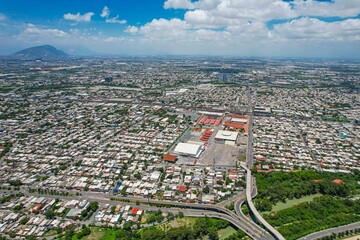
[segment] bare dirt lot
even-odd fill
[[[215,165],[222,166],[235,166],[236,160],[238,160],[240,156],[245,154],[245,146],[233,146],[221,144],[214,143],[210,145],[209,145],[202,156],[200,158],[198,162],[199,165],[204,165],[208,166],[214,164],[214,158],[215,160]]]

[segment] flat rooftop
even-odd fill
[[[238,136],[238,132],[227,131],[219,130],[215,137],[215,139],[220,139],[225,140],[236,141],[236,140]]]

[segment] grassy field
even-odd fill
[[[309,202],[313,200],[314,198],[322,196],[322,194],[312,194],[314,195],[305,196],[301,198],[297,199],[287,200],[284,204],[283,202],[279,202],[275,205],[272,208],[271,212],[276,212],[284,209],[289,208],[296,205],[300,203],[307,202]],[[265,214],[271,213],[269,212],[262,212]]]
[[[183,226],[192,228],[196,220],[196,218],[185,217],[183,218],[177,218],[169,222],[164,223],[159,225],[158,228],[165,231],[169,230],[172,228],[176,228],[183,227]]]
[[[222,229],[218,231],[219,239],[222,240],[226,238],[235,233],[236,233],[236,230],[232,227],[230,226],[224,229]]]

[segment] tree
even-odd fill
[[[18,204],[20,205],[16,205],[13,209],[16,214],[18,212],[22,209],[23,205],[23,204]]]
[[[163,240],[165,237],[165,232],[161,231],[163,230],[158,230],[158,229],[154,227],[150,227],[150,228],[144,230],[143,233],[143,240]]]
[[[31,219],[29,217],[25,217],[20,220],[20,224],[24,225]]]
[[[74,229],[72,228],[68,229],[65,231],[65,240],[72,240],[72,238],[74,234]]]
[[[110,212],[112,215],[115,214],[116,206],[111,206],[111,211]]]
[[[211,228],[208,230],[208,234],[209,240],[218,240],[219,238],[219,237],[215,228]]]
[[[92,212],[95,212],[97,209],[99,205],[99,203],[97,202],[91,202],[89,207]]]
[[[233,182],[228,176],[226,179],[226,185],[227,185]]]
[[[207,186],[203,189],[203,193],[205,194],[209,194],[210,191],[209,186],[205,185]]]
[[[90,228],[86,227],[84,228],[79,232],[76,234],[77,239],[80,239],[86,236],[90,235],[91,231]]]
[[[173,228],[168,231],[167,231],[166,235],[166,239],[169,240],[179,240],[177,239],[186,240],[192,240],[194,239],[192,230],[189,228],[185,227],[181,227],[179,228]]]
[[[134,173],[134,177],[138,179],[138,180],[141,179],[141,175],[138,171],[135,175]]]
[[[38,238],[36,236],[30,235],[32,236],[28,236],[24,239],[29,240],[35,240]]]
[[[50,209],[51,210],[48,210],[45,214],[46,218],[48,219],[52,219],[56,216],[55,215],[54,211]]]

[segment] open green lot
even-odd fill
[[[275,212],[291,207],[296,205],[300,203],[307,202],[309,202],[313,200],[314,198],[322,196],[322,194],[312,194],[312,195],[301,197],[303,198],[288,200],[284,203],[283,202],[279,202],[273,206],[271,211]]]
[[[103,228],[95,227],[93,228],[91,228],[91,232],[89,236],[84,236],[86,237],[81,238],[81,240],[114,240],[116,237],[116,230]],[[72,240],[79,240],[76,236],[75,234],[72,238]]]
[[[227,228],[219,230],[218,232],[219,238],[221,240],[225,239],[231,235],[235,233],[236,233],[236,231],[232,226],[228,226]]]

